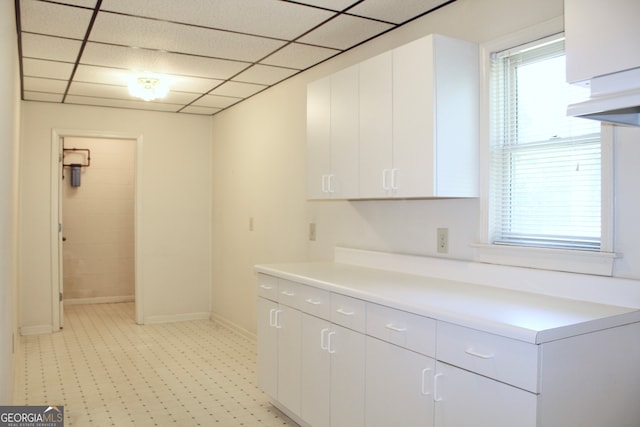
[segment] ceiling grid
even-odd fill
[[[182,0],[15,0],[18,32],[23,100],[208,115],[213,115],[303,71],[455,0]],[[169,83],[170,93],[164,98],[146,102],[133,97],[128,92],[129,80],[138,75],[160,76]]]

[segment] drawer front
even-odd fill
[[[367,334],[402,347],[406,348],[431,357],[435,357],[436,331],[436,321],[430,318],[425,317],[379,305],[371,303],[367,303],[366,314],[366,330]]]
[[[291,281],[284,279],[278,279],[278,288],[277,301],[280,303],[296,309],[302,309],[302,303],[301,305],[302,295],[301,284]]]
[[[300,305],[300,309],[305,312],[329,321],[330,313],[330,292],[325,290],[301,284],[299,284]]]
[[[278,301],[278,279],[274,276],[272,276],[260,273],[258,276],[258,296],[274,301]]]
[[[535,393],[539,392],[538,381],[538,362],[539,346],[532,344],[479,331],[443,322],[438,322],[437,331],[437,359],[462,368],[524,389]]]
[[[334,323],[359,332],[364,333],[366,329],[366,304],[364,301],[338,294],[332,293],[331,296],[331,315],[330,320]]]

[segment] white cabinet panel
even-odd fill
[[[367,337],[366,362],[366,425],[375,427],[402,426],[419,426],[428,427],[433,426],[433,411],[432,388],[435,363],[433,359],[394,345],[371,337]]]
[[[331,173],[331,147],[330,143],[331,137],[331,78],[327,77],[309,84],[307,88],[307,194],[309,199],[320,199],[329,197],[328,186]]]
[[[640,50],[637,43],[640,38],[640,26],[637,21],[640,16],[640,2],[636,0],[565,0],[564,7],[565,11],[566,59],[566,65],[567,81],[571,83],[583,81],[599,76],[640,67]]]
[[[373,336],[405,348],[433,357],[435,357],[436,351],[436,321],[432,319],[403,311],[394,309],[376,304],[367,303],[367,335]]]
[[[278,331],[273,324],[278,306],[275,302],[262,298],[258,298],[257,307],[257,376],[258,386],[268,395],[273,398],[277,398],[278,366]]]
[[[327,427],[331,425],[331,412],[330,389],[331,385],[330,354],[327,350],[327,335],[330,330],[329,322],[307,314],[302,314],[302,379],[301,402],[301,418],[314,427]]]
[[[332,325],[332,331],[334,335],[329,336],[328,348],[331,355],[331,427],[365,427],[365,366],[363,362],[365,358],[365,335],[336,325]]]
[[[507,427],[536,427],[537,395],[476,374],[443,363],[438,361],[434,381],[435,423],[436,427],[461,427],[474,426]]]
[[[277,321],[278,337],[278,391],[277,395],[278,401],[296,415],[300,415],[301,367],[301,312],[292,308],[280,305]]]
[[[359,198],[379,198],[393,195],[392,185],[393,163],[393,91],[392,52],[389,51],[360,63],[359,75],[360,93],[360,117],[359,124],[360,128],[359,163]]]

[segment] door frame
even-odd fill
[[[50,213],[51,221],[51,294],[52,320],[52,331],[59,331],[63,325],[63,301],[59,300],[63,284],[62,255],[62,233],[60,227],[62,223],[62,163],[62,155],[63,141],[65,137],[75,137],[101,139],[123,139],[135,141],[134,203],[134,254],[135,320],[137,324],[144,324],[142,274],[141,264],[142,230],[141,212],[142,198],[141,184],[142,180],[142,162],[143,136],[139,134],[120,132],[62,129],[53,128],[51,136],[51,209]]]

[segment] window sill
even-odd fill
[[[502,265],[533,268],[547,270],[607,276],[613,276],[614,259],[623,257],[619,254],[610,252],[596,252],[573,250],[553,249],[503,245],[479,244],[471,244],[475,251],[475,260],[479,262]]]

